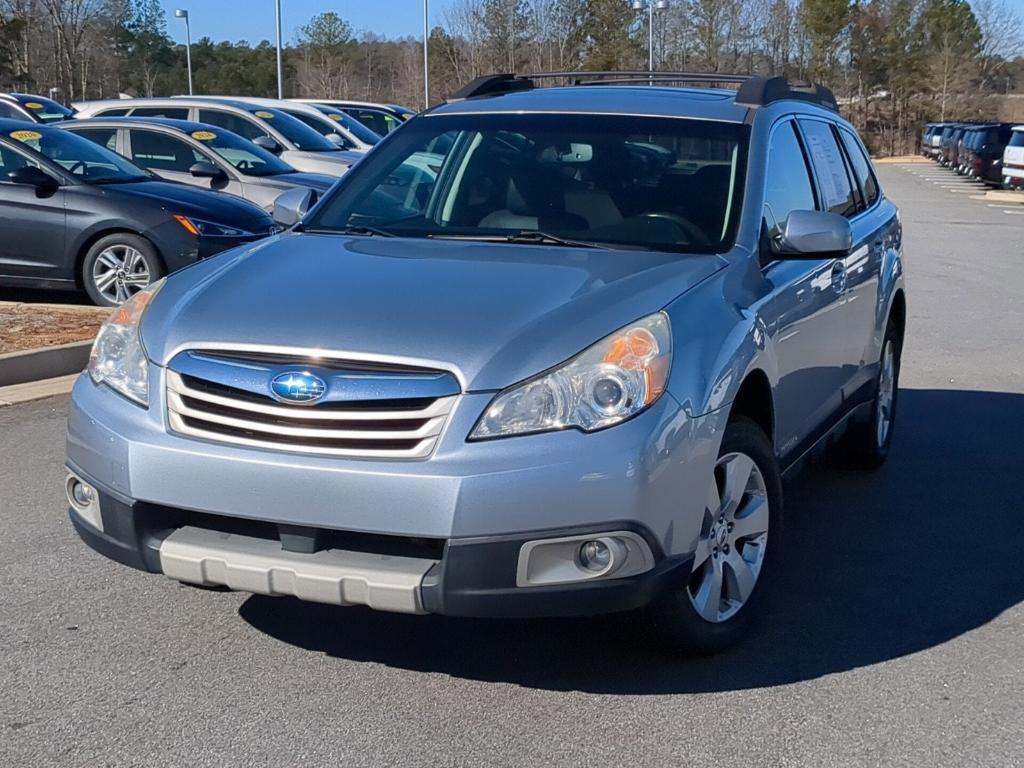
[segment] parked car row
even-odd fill
[[[922,154],[962,175],[977,179],[991,185],[1012,188],[1024,188],[1024,125],[1015,125],[1011,123],[986,123],[953,122],[949,123],[929,123],[922,134],[921,147]]]
[[[0,284],[85,291],[96,304],[116,305],[124,302],[168,272],[241,243],[261,238],[282,228],[270,216],[281,194],[294,193],[281,210],[307,209],[382,139],[362,122],[362,111],[391,116],[394,127],[375,117],[389,131],[401,123],[404,112],[393,106],[354,105],[356,116],[330,104],[250,98],[183,97],[82,102],[71,109],[43,97],[14,93],[0,95]],[[285,214],[286,225],[295,217]]]

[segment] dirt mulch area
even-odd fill
[[[103,322],[111,314],[108,308],[85,307],[80,308],[56,307],[40,304],[0,303],[0,354],[68,343],[92,340]]]

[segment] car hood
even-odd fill
[[[211,222],[224,224],[256,233],[265,233],[270,225],[266,211],[240,198],[169,181],[147,180],[130,183],[105,185],[99,186],[109,197],[126,196],[151,199],[156,207],[160,207],[172,214],[181,214]]]
[[[280,174],[264,178],[268,181],[278,184],[284,189],[300,186],[310,188],[322,193],[331,188],[337,179],[327,175],[316,173],[293,172]]]
[[[152,303],[143,322],[143,340],[152,359],[163,366],[179,351],[194,345],[253,345],[320,349],[403,358],[456,371],[466,391],[498,390],[561,362],[633,320],[656,311],[724,266],[723,258],[648,252],[412,239],[368,238],[286,233],[197,264],[171,277]]]
[[[300,171],[315,173],[322,173],[337,176],[341,175],[362,158],[362,154],[344,150],[313,152],[297,150],[286,150],[282,155],[282,159]]]

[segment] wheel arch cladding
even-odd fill
[[[739,388],[732,405],[731,415],[743,415],[756,423],[764,432],[774,446],[774,408],[771,385],[767,375],[763,370],[756,368],[748,373]]]

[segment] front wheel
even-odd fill
[[[757,423],[737,415],[727,425],[713,473],[708,480],[707,500],[691,575],[687,583],[652,607],[654,623],[664,638],[674,649],[696,654],[714,653],[727,648],[743,635],[764,599],[764,584],[777,554],[782,504],[781,474],[769,440]]]
[[[164,270],[156,250],[150,242],[139,236],[127,233],[117,233],[100,238],[89,250],[83,262],[81,278],[83,286],[94,303],[101,306],[118,306],[160,278]]]

